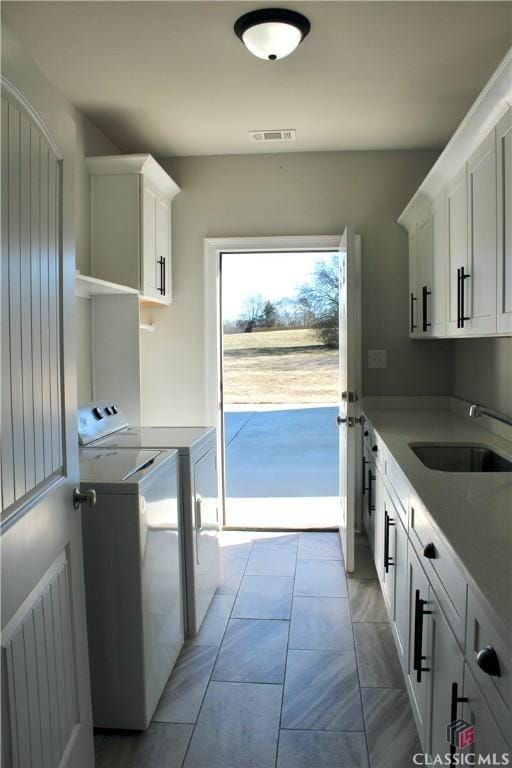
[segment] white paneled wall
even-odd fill
[[[63,460],[62,405],[60,374],[61,336],[60,303],[60,241],[61,171],[60,162],[36,126],[11,103],[2,99],[2,286],[1,309],[2,351],[2,509],[8,508],[60,470]]]
[[[3,685],[9,695],[4,697],[4,738],[8,739],[13,768],[26,768],[30,766],[60,766],[78,717],[78,711],[72,631],[69,572],[66,556],[63,552],[24,604],[2,632],[2,647]]]

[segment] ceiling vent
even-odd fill
[[[251,140],[255,142],[279,142],[296,141],[296,131],[293,129],[288,129],[286,130],[277,130],[255,131],[251,131],[250,134]]]

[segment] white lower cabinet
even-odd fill
[[[363,525],[367,535],[371,549],[373,550],[372,509],[370,509],[371,499],[371,482],[370,478],[371,470],[371,462],[369,454],[369,450],[365,440],[363,442],[362,465],[362,513]]]
[[[398,521],[398,514],[386,490],[384,488],[383,513],[383,517],[381,529],[383,542],[382,547],[383,551],[382,558],[381,581],[383,595],[388,609],[389,616],[393,621],[395,608],[395,574],[396,552],[396,529]]]
[[[406,671],[407,667],[408,633],[408,613],[407,609],[408,603],[408,584],[407,580],[408,568],[408,540],[407,533],[398,515],[395,530],[395,558],[394,562],[395,578],[394,612],[393,621],[393,626],[399,657],[403,670]]]
[[[408,553],[408,598],[407,602],[409,618],[407,679],[411,701],[421,743],[426,744],[428,717],[428,666],[429,598],[429,583],[411,544],[409,544]]]
[[[373,472],[375,479],[375,501],[373,513],[374,547],[374,561],[379,579],[382,583],[384,566],[384,525],[385,505],[386,501],[384,484],[381,474],[375,466]]]
[[[375,559],[376,545],[375,520],[376,518],[376,490],[377,472],[374,464],[371,458],[367,458],[366,468],[367,468],[366,510],[367,528],[366,528],[371,548]]]
[[[413,487],[400,480],[399,470],[381,437],[369,424],[368,429],[371,439],[366,441],[365,465],[368,476],[366,487],[365,527],[371,538],[376,568],[421,743],[431,765],[501,765],[512,764],[512,704],[510,639],[501,625],[491,618],[487,603],[477,596],[446,541],[421,503]],[[511,762],[492,762],[493,754],[500,758],[504,754],[508,755]],[[471,762],[473,752],[488,762]],[[409,499],[407,516],[403,511],[402,498]],[[378,453],[372,453],[373,444],[378,446]],[[379,455],[379,466],[371,459]]]
[[[489,755],[494,756],[499,759],[504,755],[509,755],[509,762],[502,762],[503,765],[512,764],[511,751],[497,725],[481,693],[467,664],[464,670],[464,696],[466,700],[463,705],[462,716],[466,721],[474,727],[474,743],[463,750],[465,755],[470,754],[489,760]],[[495,765],[501,764],[495,761],[480,764]],[[477,759],[474,759],[472,764],[477,765]]]
[[[431,587],[429,597],[429,632],[427,658],[429,689],[429,716],[426,745],[428,753],[434,758],[438,755],[443,755],[450,751],[447,730],[450,724],[462,716],[462,702],[464,662],[464,656],[444,615]]]

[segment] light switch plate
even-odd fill
[[[387,350],[382,349],[380,350],[368,350],[368,368],[373,369],[383,369],[387,367]]]

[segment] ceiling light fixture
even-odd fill
[[[293,52],[310,31],[311,26],[309,20],[300,13],[286,9],[267,8],[247,13],[240,17],[234,25],[234,31],[251,53],[260,58],[272,61],[283,58]]]

